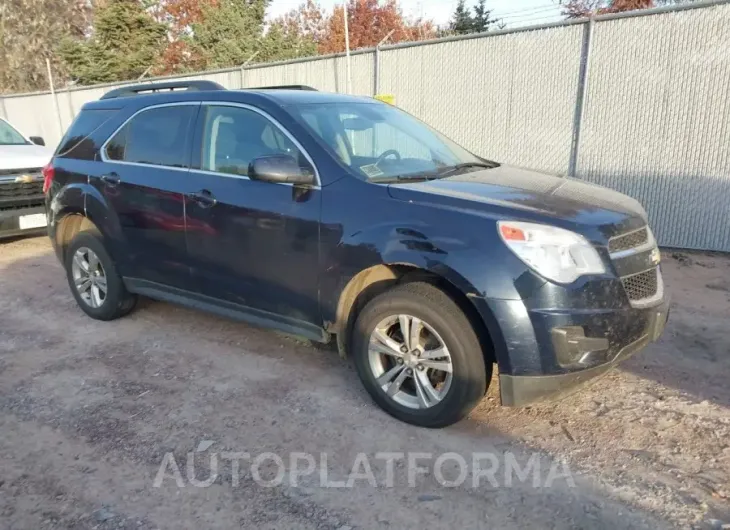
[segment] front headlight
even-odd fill
[[[571,231],[547,225],[512,221],[498,221],[498,229],[500,236],[509,249],[526,264],[540,275],[559,283],[571,283],[581,276],[588,274],[605,274],[605,268],[601,259],[594,247],[582,236]]]

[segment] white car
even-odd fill
[[[50,161],[53,151],[45,146],[42,137],[26,137],[0,117],[0,239],[44,231],[46,226],[42,168]]]

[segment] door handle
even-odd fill
[[[121,181],[120,177],[115,173],[100,176],[100,180],[105,184],[111,187],[116,187]]]
[[[198,204],[202,208],[209,208],[217,204],[217,201],[210,191],[205,189],[197,192],[187,194],[187,197]]]

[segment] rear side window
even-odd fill
[[[128,162],[173,167],[188,167],[188,139],[191,132],[192,122],[197,106],[187,105],[172,106],[152,108],[141,112],[135,116],[120,129],[107,143],[105,155],[107,159]]]
[[[61,156],[89,160],[94,159],[96,149],[93,141],[89,138],[95,131],[115,114],[118,110],[82,110],[75,119],[60,142],[56,152],[56,156]]]

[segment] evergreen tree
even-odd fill
[[[456,34],[467,34],[472,32],[474,27],[474,19],[471,14],[469,9],[465,4],[465,0],[459,0],[450,23],[450,30]]]
[[[87,40],[75,40],[69,37],[65,38],[59,46],[59,54],[69,73],[70,77],[78,79],[79,84],[90,84],[135,79],[158,61],[166,39],[166,27],[154,20],[144,9],[141,3],[135,0],[110,0],[95,12],[93,34]]]
[[[187,42],[192,51],[203,57],[207,68],[222,68],[241,65],[256,52],[256,61],[271,61],[316,55],[316,46],[313,39],[303,36],[279,23],[274,23],[264,33],[264,17],[270,0],[219,0],[203,7],[201,20],[191,25],[192,33]]]
[[[473,28],[473,32],[487,32],[496,21],[495,19],[491,18],[491,10],[486,9],[486,0],[477,0],[477,2],[474,6]]]
[[[268,0],[221,0],[217,3],[204,6],[201,21],[192,24],[192,34],[189,38],[190,47],[205,58],[206,68],[222,68],[240,65],[258,50],[263,31],[264,18]]]

